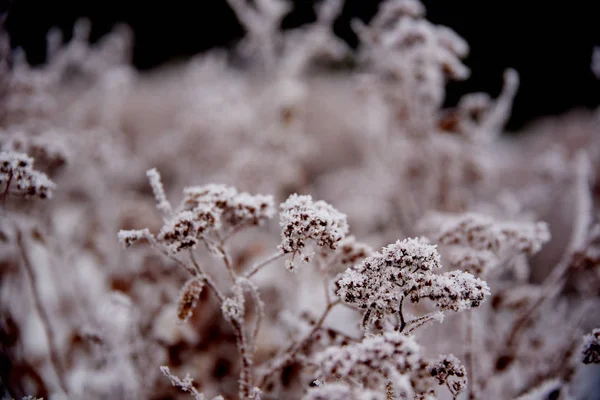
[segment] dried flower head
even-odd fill
[[[333,252],[325,250],[320,254],[327,266],[338,266],[346,268],[356,264],[374,252],[374,250],[368,245],[357,241],[354,236],[348,236],[338,242],[336,248]]]
[[[340,347],[332,346],[317,354],[314,360],[319,367],[317,373],[318,379],[324,381],[336,380],[340,377],[362,383],[368,388],[383,390],[387,382],[391,380],[395,382],[401,381],[400,376],[409,374],[421,366],[420,348],[413,338],[397,332],[387,332],[381,335],[376,335],[365,338],[361,343]]]
[[[543,222],[503,222],[497,221],[490,217],[474,213],[466,213],[458,215],[449,215],[437,214],[428,218],[426,224],[438,224],[439,228],[438,240],[441,244],[466,246],[479,251],[490,251],[496,254],[504,253],[533,255],[540,251],[543,244],[550,240],[550,232],[547,224]]]
[[[188,187],[183,190],[184,198],[180,209],[188,210],[203,206],[214,208],[219,213],[221,222],[225,227],[233,228],[241,226],[260,225],[274,216],[275,210],[272,196],[268,195],[252,195],[245,192],[239,193],[235,188],[222,185],[211,184],[197,187]]]
[[[455,397],[467,387],[467,376],[466,369],[454,355],[442,355],[435,361],[429,364],[428,369],[431,376],[436,379],[439,385],[446,385]]]
[[[157,237],[173,254],[185,249],[195,248],[198,242],[213,228],[218,227],[219,215],[214,213],[212,208],[205,206],[199,206],[190,211],[181,211],[166,221]]]
[[[279,247],[283,252],[296,254],[304,248],[308,240],[314,241],[317,246],[332,249],[336,249],[338,243],[345,237],[349,230],[345,215],[341,213],[324,201],[313,201],[311,195],[304,195],[292,194],[281,206],[280,221],[282,241]]]

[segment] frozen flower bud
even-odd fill
[[[454,355],[442,355],[435,361],[429,364],[428,371],[433,378],[436,379],[439,385],[447,385],[453,393],[454,396],[466,389],[467,385],[467,378],[466,369]]]
[[[170,203],[167,199],[161,179],[161,177],[157,169],[154,168],[147,171],[146,173],[156,201],[158,210],[159,210],[163,213],[164,217],[170,217],[173,213],[172,208]]]
[[[401,375],[409,373],[418,368],[421,362],[419,346],[412,337],[393,331],[380,335],[376,335],[365,338],[362,342],[341,347],[332,346],[317,354],[314,360],[319,367],[317,374],[318,379],[325,381],[330,380],[336,380],[339,376],[364,383],[367,388],[384,388],[387,381],[394,380]]]
[[[348,233],[348,226],[345,215],[341,213],[324,201],[313,201],[311,195],[304,195],[292,194],[281,206],[280,221],[282,241],[279,248],[286,253],[295,253],[302,250],[308,240],[314,241],[317,246],[335,249],[337,245]]]
[[[141,240],[144,240],[151,236],[151,235],[148,229],[144,229],[140,230],[120,230],[118,233],[118,239],[121,244],[125,247],[129,247]]]
[[[222,312],[225,319],[230,322],[235,322],[242,323],[244,318],[245,312],[245,300],[242,287],[236,284],[233,288],[233,296],[225,299],[222,305]]]
[[[594,329],[591,334],[585,335],[582,348],[583,362],[585,364],[600,364],[600,329]]]
[[[204,286],[204,282],[200,279],[196,278],[192,278],[186,282],[182,289],[177,311],[178,318],[182,321],[185,322],[191,317],[193,310],[196,306],[200,297],[202,290]]]

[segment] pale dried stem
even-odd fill
[[[41,320],[43,329],[47,338],[50,363],[56,374],[61,391],[68,397],[67,385],[65,379],[65,372],[62,366],[61,357],[56,345],[56,337],[51,323],[51,319],[44,306],[38,290],[38,281],[36,272],[30,260],[24,245],[21,231],[16,227],[16,237],[18,246],[28,279],[29,285],[33,296],[34,306]]]
[[[280,250],[270,255],[270,256],[264,259],[259,261],[251,267],[249,271],[243,276],[248,279],[249,279],[264,267],[271,263],[272,262],[282,257],[287,254]]]

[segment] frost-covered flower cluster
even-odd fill
[[[273,196],[253,195],[244,192],[239,194],[235,188],[222,185],[209,185],[197,187],[188,187],[184,189],[184,198],[179,208],[175,212],[167,198],[158,173],[154,168],[147,172],[154,194],[157,203],[157,207],[163,214],[164,223],[156,239],[173,253],[196,247],[198,243],[213,236],[218,240],[231,234],[244,227],[262,224],[274,215]],[[127,246],[142,238],[149,238],[149,231],[144,230],[119,231],[119,240]]]
[[[439,385],[447,385],[451,390],[453,395],[456,396],[467,388],[467,376],[466,369],[454,355],[442,355],[435,361],[429,364],[428,371],[432,377],[436,379]]]
[[[383,390],[388,381],[398,384],[410,385],[410,374],[421,367],[420,347],[412,337],[396,332],[387,332],[382,335],[377,335],[365,338],[362,342],[344,347],[330,347],[315,356],[315,361],[318,366],[317,377],[320,381],[348,380],[352,382],[360,382],[367,388]],[[407,389],[398,387],[397,390],[403,390]]]
[[[314,242],[317,246],[335,250],[339,242],[344,239],[349,230],[345,215],[336,210],[333,206],[321,200],[315,202],[310,195],[304,195],[292,194],[281,206],[280,221],[282,242],[279,247],[284,253],[290,253],[294,256],[302,251],[309,242]]]
[[[26,154],[22,153],[2,151],[0,154],[0,185],[3,195],[7,194],[16,196],[37,197],[44,199],[51,197],[56,186],[48,177],[47,175],[33,168],[33,159]]]
[[[594,329],[592,332],[584,337],[582,348],[583,362],[585,364],[600,364],[600,329]]]
[[[395,314],[401,307],[402,301],[407,298],[416,303],[425,298],[432,300],[440,310],[460,311],[478,306],[490,292],[486,283],[468,273],[457,271],[439,274],[433,272],[442,268],[440,256],[435,246],[427,243],[425,239],[409,238],[384,247],[380,252],[368,257],[358,265],[350,268],[337,279],[337,293],[343,301],[366,310],[365,322],[374,321],[382,318],[384,314]]]
[[[273,204],[273,197],[269,195],[252,195],[245,192],[239,193],[234,187],[230,187],[223,185],[210,184],[205,186],[187,187],[183,190],[184,197],[181,209],[190,210],[194,210],[202,207],[215,208],[218,210],[219,220],[222,226],[227,229],[234,229],[243,226],[261,225],[271,218],[275,215],[275,208]]]
[[[498,221],[491,217],[482,214],[472,213],[466,213],[457,215],[435,213],[421,220],[421,228],[432,233],[439,243],[451,247],[450,258],[452,266],[458,269],[471,272],[477,275],[482,275],[499,264],[503,260],[520,255],[531,256],[538,253],[544,244],[550,240],[550,233],[548,225],[543,222],[530,222]]]

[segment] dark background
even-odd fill
[[[469,81],[449,84],[447,104],[453,104],[462,94],[474,91],[486,91],[495,96],[500,90],[502,83],[502,71],[509,66],[517,69],[521,76],[521,85],[508,128],[515,131],[536,117],[559,114],[575,107],[593,108],[600,105],[600,83],[589,70],[593,45],[600,45],[600,0],[575,0],[570,2],[509,0],[490,2],[478,0],[425,0],[428,20],[451,27],[469,42],[472,51],[465,63],[473,70]],[[146,2],[104,0],[0,0],[0,12],[4,11],[6,16],[6,29],[10,35],[12,47],[24,47],[31,63],[43,62],[45,55],[45,34],[51,26],[59,26],[68,39],[75,20],[84,15],[92,20],[92,39],[96,40],[118,22],[126,22],[135,32],[134,63],[137,68],[146,70],[172,60],[182,59],[216,46],[220,47],[231,46],[243,35],[243,31],[225,0],[211,0]],[[368,20],[374,15],[380,0],[346,0],[344,11],[335,24],[334,31],[351,44],[356,45],[356,38],[349,27],[349,21],[354,18]],[[297,26],[315,19],[312,7],[316,0],[295,0],[296,9],[284,20],[283,27],[288,28]]]

